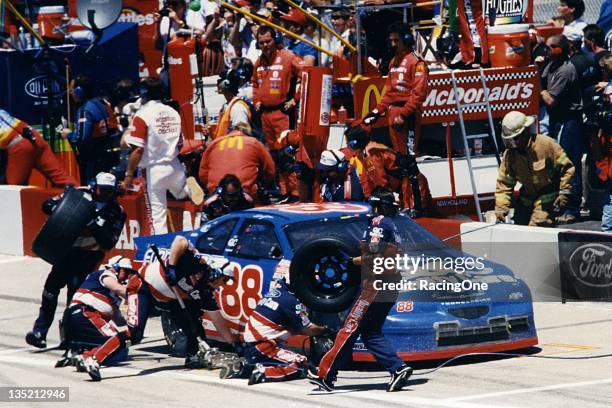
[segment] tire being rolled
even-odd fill
[[[349,308],[354,300],[360,288],[360,268],[352,264],[350,258],[360,255],[357,242],[338,236],[332,235],[320,237],[304,244],[297,249],[291,261],[290,272],[290,279],[291,285],[298,299],[309,308],[315,311],[325,313],[335,313],[343,311]],[[335,284],[332,279],[328,284],[326,280],[331,276],[341,277]]]
[[[53,265],[60,263],[66,256],[85,227],[95,216],[96,206],[94,202],[89,195],[85,196],[85,191],[69,187],[65,191],[62,198],[53,213],[50,215],[33,242],[32,249],[35,254],[47,262]]]

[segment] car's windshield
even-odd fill
[[[367,227],[370,215],[363,214],[321,219],[288,224],[283,227],[294,250],[302,244],[321,236],[331,234],[357,241],[361,240],[364,232]],[[407,216],[398,215],[393,217],[394,221],[403,244],[406,244],[414,249],[414,244],[418,244],[419,248],[422,246],[429,249],[436,248],[447,248],[439,239],[422,227],[417,224]]]

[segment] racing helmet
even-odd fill
[[[222,277],[227,281],[233,279],[234,279],[234,268],[230,265],[229,261],[223,265],[219,267],[211,266],[207,277],[206,278],[206,282],[212,282]]]
[[[131,262],[129,258],[124,257],[120,255],[116,255],[116,256],[110,258],[105,265],[105,267],[110,268],[116,271],[117,272],[119,272],[119,269],[123,268],[129,270],[134,270],[134,269]]]
[[[531,128],[535,125],[535,119],[531,116],[527,116],[521,112],[513,111],[505,115],[502,122],[502,139],[507,149],[517,149],[525,146],[531,134],[534,133]]]
[[[377,213],[382,215],[389,216],[393,215],[397,213],[399,208],[398,198],[395,193],[388,189],[384,187],[377,187],[373,192],[369,200],[370,205],[371,204],[373,212]]]

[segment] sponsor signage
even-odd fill
[[[419,120],[422,125],[446,122],[452,122],[457,120],[457,102],[464,104],[476,104],[485,102],[487,98],[487,92],[483,89],[479,70],[470,70],[456,73],[457,83],[457,91],[453,89],[450,72],[434,72],[430,74],[428,82],[428,93],[419,115]],[[488,96],[494,118],[501,118],[511,110],[519,110],[529,115],[537,115],[539,107],[539,83],[537,67],[488,69],[485,70],[485,81],[489,91]],[[361,111],[361,118],[371,111],[382,98],[386,91],[383,77],[357,82],[354,87],[355,103],[357,112]],[[485,105],[465,107],[464,114],[464,120],[481,120],[487,118],[487,109]]]
[[[514,24],[523,22],[523,16],[526,16],[529,0],[483,0],[483,5],[484,15],[489,17],[494,9],[495,11],[495,25],[508,24]]]
[[[559,249],[562,299],[597,301],[612,301],[612,234],[570,231],[559,233]]]

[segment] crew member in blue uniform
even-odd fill
[[[406,383],[413,370],[403,362],[392,345],[383,335],[382,328],[388,314],[397,299],[398,291],[379,291],[374,288],[374,281],[380,279],[386,282],[399,282],[402,278],[395,268],[387,269],[379,275],[373,273],[373,260],[378,257],[395,257],[399,252],[401,239],[393,219],[398,214],[398,205],[392,192],[384,188],[377,188],[369,199],[372,206],[373,216],[361,243],[362,256],[353,259],[354,264],[361,264],[364,277],[361,293],[353,305],[335,340],[333,347],[322,357],[317,373],[309,369],[308,378],[310,382],[329,392],[333,390],[338,370],[351,358],[353,346],[359,335],[367,349],[372,353],[378,363],[392,375],[387,387],[388,392],[400,390]]]
[[[243,344],[243,355],[247,361],[247,366],[242,368],[240,372],[230,371],[231,367],[225,369],[221,374],[222,378],[238,377],[250,374],[249,385],[265,382],[285,381],[305,377],[307,357],[287,349],[283,346],[289,335],[324,336],[331,332],[328,328],[313,323],[309,320],[307,308],[299,301],[289,285],[288,276],[273,281],[269,291],[260,301],[249,317],[242,336]]]
[[[65,325],[66,339],[74,348],[78,345],[92,346],[77,357],[77,369],[87,372],[94,381],[101,381],[100,364],[111,360],[118,362],[127,356],[127,350],[126,341],[129,337],[129,331],[119,309],[120,304],[126,297],[126,283],[129,275],[135,273],[130,260],[120,255],[109,258],[107,264],[101,269],[88,275],[74,296],[67,312]],[[124,330],[117,330],[120,326]]]

